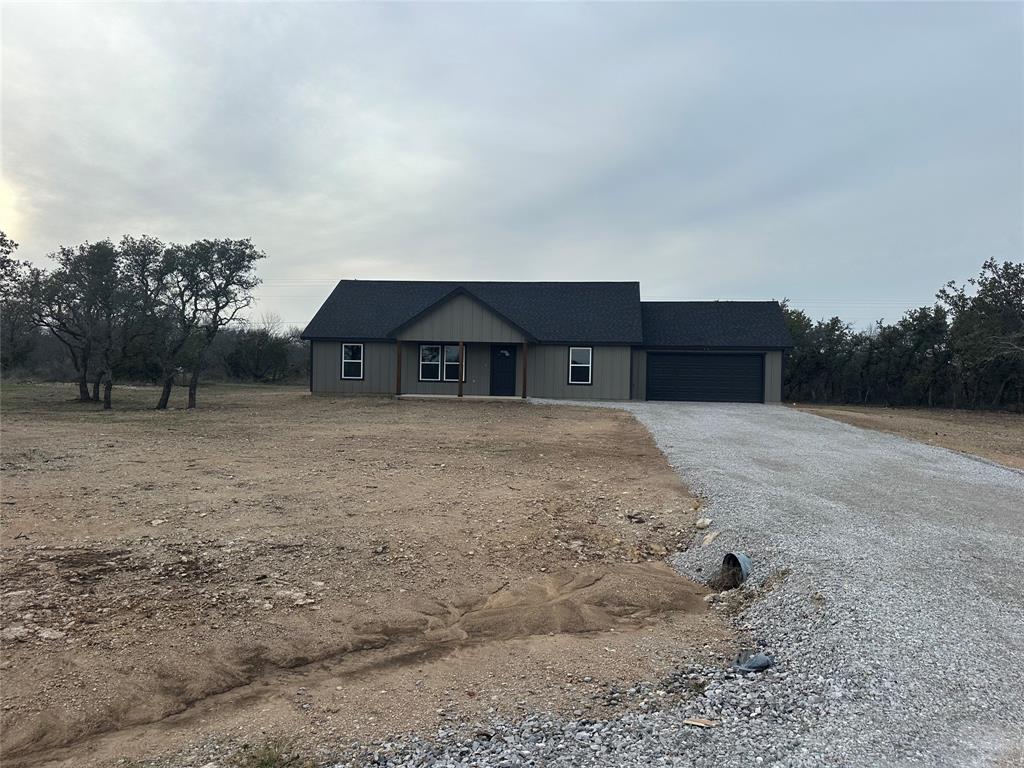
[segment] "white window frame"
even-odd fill
[[[443,378],[443,345],[439,344],[419,344],[418,376],[420,381],[440,382]],[[423,360],[423,352],[424,348],[434,348],[438,349],[438,361],[435,363]],[[436,378],[425,378],[423,375],[423,364],[438,365],[438,374]]]
[[[364,357],[365,351],[363,343],[342,343],[341,352],[341,380],[363,380],[364,376]],[[351,363],[359,362],[359,376],[349,376],[345,375],[345,366],[346,362]],[[359,347],[359,357],[358,361],[345,359],[345,347]]]
[[[568,351],[567,380],[567,384],[572,385],[581,386],[592,385],[593,353],[593,347],[583,346],[570,346]],[[589,364],[573,364],[572,359],[574,350],[587,350],[589,354]],[[572,368],[583,368],[587,369],[587,381],[573,381],[572,376]]]
[[[446,350],[453,349],[460,350],[459,344],[444,344],[442,350],[442,377],[445,382],[458,382],[458,376],[450,379],[447,375],[447,367],[450,363],[447,362]],[[466,374],[464,360],[465,350],[464,345],[460,352],[458,363],[461,375],[462,381],[466,382]]]

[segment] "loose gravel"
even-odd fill
[[[598,721],[536,715],[519,721],[452,725],[430,739],[409,738],[357,749],[346,765],[431,766],[880,766],[1018,765],[1024,753],[1024,594],[1019,563],[1024,549],[1024,473],[883,433],[866,431],[781,407],[730,405],[638,403],[625,405],[649,430],[686,483],[704,497],[711,524],[673,563],[681,572],[702,580],[712,576],[725,551],[745,551],[755,562],[749,581],[716,599],[721,609],[732,613],[754,649],[772,655],[777,664],[765,673],[740,676],[727,669],[687,668],[662,681],[617,693],[629,711]],[[683,721],[703,717],[716,723],[707,729]],[[707,547],[702,541],[709,532],[718,534]]]

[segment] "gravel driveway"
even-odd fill
[[[754,598],[736,619],[751,641],[776,657],[777,665],[764,674],[740,677],[723,670],[681,670],[676,681],[662,681],[663,687],[691,684],[698,693],[674,707],[635,711],[604,721],[564,721],[543,716],[489,725],[490,738],[461,739],[455,730],[433,742],[412,741],[386,745],[376,754],[382,764],[439,765],[638,766],[642,765],[943,766],[1024,765],[1024,597],[1019,563],[1024,551],[1024,474],[887,434],[863,430],[779,406],[638,403],[626,405],[648,428],[686,483],[705,497],[717,540],[677,556],[675,564],[682,572],[704,579],[730,548],[748,552],[756,564],[753,577],[724,603]],[[706,717],[720,724],[707,730],[682,724],[687,717]]]
[[[782,676],[761,687],[762,717],[733,728],[754,743],[781,745],[776,758],[783,764],[888,765],[1024,765],[1024,600],[1020,564],[1024,549],[1024,474],[982,461],[879,432],[863,430],[782,407],[647,403],[631,406],[687,483],[710,500],[710,513],[722,533],[713,548],[717,557],[729,546],[752,554],[759,579],[782,569],[791,570],[780,586],[755,603],[742,619],[776,656]],[[709,562],[704,548],[681,555],[676,565],[686,573]]]

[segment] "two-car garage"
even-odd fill
[[[646,400],[728,402],[765,402],[765,355],[760,353],[670,352],[648,351],[646,357]]]
[[[781,306],[776,302],[689,302],[656,301],[641,303],[644,341],[643,348],[634,348],[632,363],[632,398],[640,400],[770,403],[781,402],[784,356],[792,341]]]

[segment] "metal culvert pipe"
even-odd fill
[[[724,555],[719,578],[719,585],[721,589],[726,590],[738,587],[749,575],[752,570],[752,561],[747,555],[739,552],[729,552]]]

